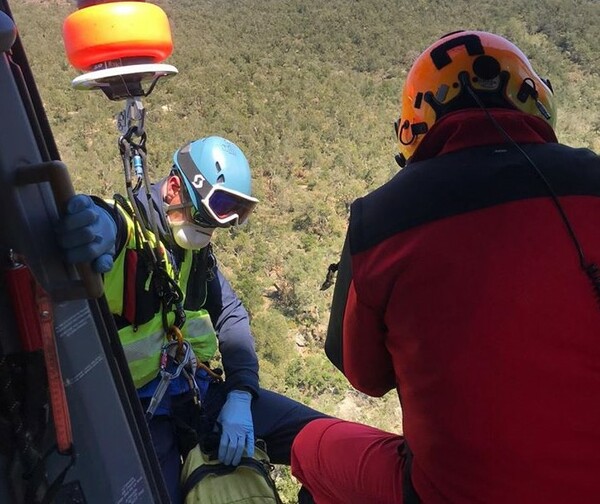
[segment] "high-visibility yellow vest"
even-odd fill
[[[129,324],[119,329],[119,335],[136,388],[140,388],[156,377],[158,372],[162,347],[167,342],[162,320],[162,307],[158,306],[148,319],[137,325]],[[112,314],[122,316],[124,312],[125,291],[132,279],[127,277],[126,259],[128,254],[137,254],[140,249],[142,240],[149,242],[153,248],[157,245],[156,237],[151,233],[144,235],[140,227],[120,205],[116,205],[127,225],[127,236],[125,245],[114,260],[114,266],[104,277],[105,295]],[[208,313],[205,309],[185,310],[186,320],[181,330],[184,337],[191,345],[199,361],[208,361],[214,356],[217,349],[217,337]],[[186,289],[191,271],[192,251],[186,249],[184,259],[177,274],[163,244],[159,243],[160,251],[166,259],[165,264],[167,274],[177,282],[185,296]],[[150,292],[153,272],[152,265],[148,264],[147,278],[136,278],[136,288],[140,295],[136,299],[150,299],[157,296]],[[167,316],[168,325],[173,325],[176,315],[171,311]],[[137,260],[145,261],[138,253]]]

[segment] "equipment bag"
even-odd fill
[[[225,465],[218,461],[215,450],[206,449],[206,445],[197,445],[187,454],[181,476],[182,492],[185,504],[282,504],[273,480],[271,474],[272,467],[262,440],[257,440],[254,457],[242,457],[240,464],[236,466]]]

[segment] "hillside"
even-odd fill
[[[352,200],[383,183],[397,171],[393,123],[399,113],[399,94],[408,68],[419,52],[444,33],[463,28],[491,30],[513,40],[528,55],[537,71],[551,80],[559,103],[558,136],[564,143],[600,150],[600,55],[600,3],[596,0],[533,0],[529,2],[480,0],[476,6],[469,0],[329,0],[156,0],[172,21],[175,50],[168,63],[177,67],[180,75],[161,82],[146,101],[149,163],[153,178],[163,177],[171,165],[171,153],[184,142],[214,133],[235,141],[248,156],[254,173],[256,196],[262,201],[248,225],[238,230],[216,232],[218,259],[250,311],[261,362],[263,384],[329,413],[394,430],[402,429],[395,394],[376,401],[351,390],[341,375],[324,359],[322,348],[332,290],[320,291],[329,264],[337,260],[344,237],[348,207]],[[70,89],[70,81],[79,74],[65,60],[60,25],[76,4],[65,0],[13,0],[11,4],[63,159],[69,167],[77,190],[107,196],[124,191],[114,117],[121,107],[98,92],[77,92]],[[293,502],[293,484],[284,476],[279,481],[288,502]]]

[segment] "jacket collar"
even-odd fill
[[[468,109],[450,113],[434,124],[422,141],[409,161],[411,163],[468,148],[487,145],[506,144],[507,139],[495,126],[483,110]],[[497,122],[517,144],[558,143],[557,138],[550,125],[540,118],[514,110],[496,108],[487,110]]]

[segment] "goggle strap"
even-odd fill
[[[187,181],[199,195],[201,199],[204,199],[210,192],[213,188],[212,184],[201,174],[196,165],[192,159],[190,151],[190,146],[188,145],[181,149],[177,155],[177,159],[180,168],[187,179]],[[198,187],[194,182],[198,177],[202,177],[202,183]]]
[[[191,202],[185,202],[187,203],[171,204],[164,204],[165,211],[169,211],[186,209],[194,206]]]

